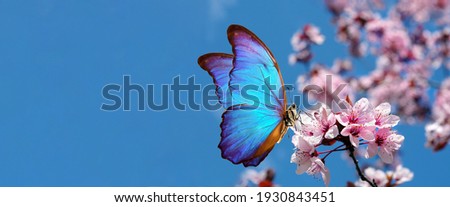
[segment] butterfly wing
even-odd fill
[[[234,102],[239,104],[230,107],[223,113],[221,127],[222,131],[219,146],[222,152],[222,157],[229,160],[235,164],[243,163],[246,166],[256,166],[267,156],[274,146],[282,137],[286,131],[286,127],[283,120],[286,107],[285,92],[283,86],[284,84],[275,59],[270,51],[260,39],[250,31],[243,27],[238,25],[231,25],[228,29],[228,38],[233,50],[233,66],[229,76],[229,86]]]
[[[231,94],[228,89],[229,79],[229,74],[233,66],[233,55],[229,54],[221,53],[208,53],[198,58],[198,63],[200,66],[202,68],[209,73],[209,74],[213,79],[214,83],[216,86],[216,93],[219,101],[225,109],[232,105],[231,102]]]
[[[283,114],[286,109],[286,95],[284,89],[284,83],[277,63],[274,57],[268,48],[257,36],[247,29],[239,25],[231,25],[228,29],[228,38],[232,48],[234,56],[233,61],[233,68],[230,74],[229,88],[232,93],[233,99],[236,99],[236,103],[252,103],[252,105],[265,106],[276,110],[278,112]],[[257,90],[251,90],[257,87]]]
[[[221,136],[222,138],[219,147],[222,152],[222,157],[229,160],[235,164],[243,163],[246,166],[256,166],[267,156],[284,132],[285,129],[284,120],[270,110],[263,110],[251,105],[242,104],[229,107],[222,116],[223,122],[222,120],[221,127],[222,131]]]

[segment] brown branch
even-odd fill
[[[375,180],[371,181],[364,175],[359,166],[358,161],[354,155],[355,149],[351,144],[350,142],[350,147],[347,143],[347,147],[349,150],[349,155],[352,159],[354,163],[359,176],[361,179],[362,180],[367,182],[373,187],[377,187]]]

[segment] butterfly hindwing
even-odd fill
[[[222,152],[222,157],[229,160],[235,164],[243,163],[246,167],[250,165],[255,166],[259,164],[267,155],[279,139],[280,138],[275,136],[269,137],[277,127],[278,123],[284,123],[280,117],[269,110],[259,110],[253,106],[243,104],[233,106],[227,109],[222,116],[223,120],[221,126],[222,131],[221,136],[222,138],[219,147]],[[270,139],[273,143],[265,150],[259,151],[260,148],[265,141]],[[279,132],[281,135],[281,128],[278,128]]]

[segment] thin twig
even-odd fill
[[[321,159],[323,160],[331,154],[332,152],[339,151],[347,150],[347,148],[342,149],[338,149],[345,146],[345,144],[343,144],[331,150],[327,151],[327,154]]]
[[[359,176],[361,179],[362,180],[367,182],[373,187],[377,187],[375,181],[370,181],[362,172],[359,166],[358,161],[355,156],[354,153],[355,150],[353,146],[348,146],[349,150],[349,155],[352,159],[354,163]]]

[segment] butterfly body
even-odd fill
[[[277,142],[281,140],[288,128],[293,125],[296,114],[295,105],[287,108],[286,97],[283,80],[275,58],[265,44],[254,34],[244,27],[237,25],[231,25],[228,29],[228,39],[232,47],[233,54],[217,53],[209,53],[199,57],[198,64],[211,75],[216,86],[216,91],[219,101],[226,110],[222,115],[221,131],[221,140],[218,146],[221,150],[223,158],[228,160],[235,164],[242,164],[246,166],[257,166],[270,152]]]

